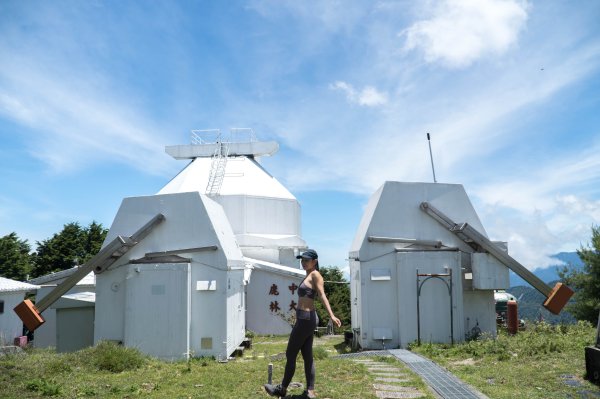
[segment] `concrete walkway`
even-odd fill
[[[400,349],[388,350],[368,351],[343,355],[338,356],[344,358],[349,358],[366,366],[368,371],[375,376],[376,383],[374,385],[377,397],[382,399],[411,398],[419,398],[426,395],[415,388],[393,384],[406,382],[407,375],[398,367],[394,367],[393,364],[368,359],[364,357],[383,356],[394,356],[403,363],[422,379],[439,399],[489,399],[485,395],[466,384],[448,371],[430,360],[406,350]]]
[[[420,398],[427,395],[416,388],[399,384],[405,383],[409,381],[407,374],[403,373],[402,368],[396,367],[389,363],[376,361],[369,359],[353,359],[353,361],[365,365],[367,369],[375,378],[375,382],[373,385],[377,397],[383,399],[391,399],[402,398],[409,399]]]

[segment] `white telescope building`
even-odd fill
[[[403,348],[416,341],[444,343],[459,342],[472,335],[482,331],[496,335],[496,325],[493,290],[509,288],[509,269],[489,253],[480,251],[456,234],[450,231],[437,219],[430,215],[432,209],[447,215],[446,219],[466,223],[481,234],[481,239],[506,251],[506,243],[490,243],[483,227],[462,185],[454,184],[386,182],[371,196],[349,252],[350,265],[352,327],[358,344],[364,349]]]
[[[258,333],[283,334],[291,330],[286,318],[294,309],[295,292],[304,274],[294,256],[307,245],[301,237],[299,204],[295,197],[257,162],[257,158],[274,154],[279,149],[276,142],[256,142],[250,132],[245,140],[231,139],[223,140],[217,131],[194,131],[191,145],[166,147],[166,152],[176,158],[190,161],[187,166],[155,195],[124,198],[110,229],[104,245],[119,236],[129,236],[158,214],[164,215],[164,221],[102,273],[96,275],[96,292],[94,341],[107,340],[117,341],[157,357],[173,359],[189,356],[213,356],[224,359],[236,350],[245,337],[246,328]]]

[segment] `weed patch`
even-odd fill
[[[319,360],[326,359],[329,355],[329,354],[326,349],[320,346],[317,346],[313,348],[313,358],[317,360]]]
[[[569,397],[576,394],[574,388],[565,384],[561,375],[571,374],[582,380],[585,374],[584,347],[593,344],[595,336],[595,328],[590,323],[582,322],[575,325],[551,325],[543,322],[529,325],[526,331],[520,331],[515,335],[509,335],[505,330],[500,330],[497,337],[482,335],[477,339],[453,346],[436,344],[412,345],[412,350],[425,356],[446,367],[464,381],[474,386],[491,398],[512,398],[518,392],[521,398],[532,398]],[[464,362],[465,358],[476,360],[476,367],[470,362]],[[593,385],[586,381],[584,385],[593,389]]]
[[[112,342],[104,341],[94,347],[84,350],[88,363],[97,369],[115,373],[119,373],[128,370],[134,370],[139,368],[145,363],[146,357],[136,349],[123,347]]]
[[[45,379],[34,379],[24,383],[27,390],[39,393],[43,396],[55,396],[61,394],[61,385],[53,381],[49,381]]]

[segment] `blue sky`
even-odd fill
[[[48,238],[72,220],[87,226],[93,219],[109,227],[123,197],[154,194],[186,164],[164,154],[164,145],[188,143],[191,129],[251,127],[261,140],[278,140],[281,150],[262,164],[297,196],[303,207],[303,238],[320,252],[322,264],[346,265],[347,252],[369,196],[386,180],[433,181],[425,132],[430,132],[438,182],[463,183],[491,239],[508,241],[511,254],[530,268],[557,263],[547,256],[562,251],[573,251],[589,241],[592,226],[600,221],[600,1],[445,0],[411,1],[19,1],[3,0],[0,6],[0,236],[13,232],[33,243]]]

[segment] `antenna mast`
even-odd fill
[[[432,168],[433,176],[434,183],[437,183],[435,172],[434,164],[433,159],[431,147],[430,133],[427,133],[427,137],[429,148],[431,164]]]

